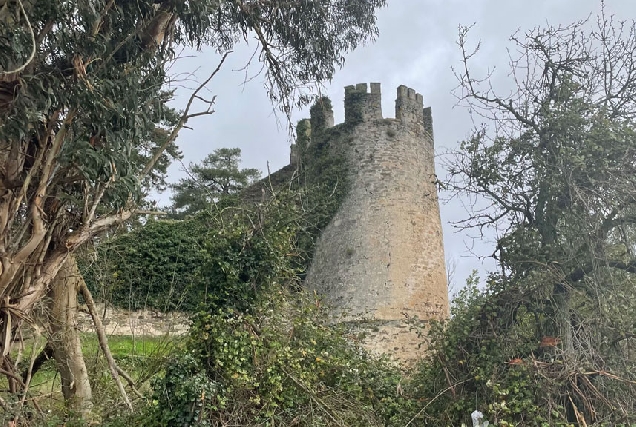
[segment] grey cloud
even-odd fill
[[[450,67],[459,66],[460,54],[456,44],[458,26],[475,23],[470,39],[474,43],[481,42],[481,51],[474,61],[475,72],[484,74],[495,64],[499,71],[494,77],[496,85],[506,85],[507,48],[509,36],[517,30],[524,32],[537,26],[572,22],[600,12],[600,1],[596,0],[479,1],[459,0],[389,0],[388,6],[379,13],[380,36],[376,42],[360,48],[348,56],[344,67],[324,89],[333,102],[337,123],[343,120],[343,89],[345,85],[363,82],[382,82],[384,117],[393,117],[395,90],[398,85],[405,84],[424,94],[425,103],[433,108],[436,149],[438,156],[456,147],[469,134],[473,124],[465,108],[457,107],[452,91],[457,84]],[[253,51],[244,46],[232,55],[227,65],[210,86],[210,92],[217,95],[215,115],[191,123],[193,130],[183,131],[178,142],[185,155],[185,162],[197,162],[217,147],[239,147],[243,149],[243,165],[266,170],[268,160],[272,172],[288,163],[290,138],[284,117],[276,117],[264,91],[261,76],[243,85],[245,74],[240,71]],[[482,262],[467,248],[484,257],[492,252],[494,234],[473,241],[468,232],[456,232],[449,223],[467,215],[461,204],[456,201],[442,206],[447,258],[455,260],[457,286],[461,284],[472,269],[483,271],[494,268],[492,262]],[[200,80],[216,66],[219,58],[214,52],[204,51],[175,65],[175,71],[196,71]],[[636,15],[636,1],[606,0],[607,9],[619,19],[630,19]],[[181,175],[179,164],[171,167],[171,179],[176,181]],[[307,110],[294,112],[293,121],[309,116]],[[181,91],[177,104],[184,102],[185,91]],[[167,202],[167,195],[162,195],[160,200]],[[253,66],[248,71],[254,72],[259,69]],[[444,173],[438,164],[438,174]]]

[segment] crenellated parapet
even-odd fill
[[[360,84],[347,86],[345,88],[345,123],[352,124],[358,123],[363,121],[382,120],[381,91],[381,85],[378,83],[370,83],[370,92],[368,92],[368,86],[365,82]]]
[[[360,84],[346,86],[344,103],[345,109],[345,124],[353,125],[364,122],[383,119],[382,106],[382,96],[380,83],[358,83]],[[397,88],[397,96],[395,102],[395,119],[407,127],[421,127],[432,137],[432,117],[430,107],[424,108],[423,96],[407,86],[402,85]],[[327,98],[323,97],[318,99],[311,110],[311,127],[313,131],[318,133],[322,130],[334,126],[333,110],[331,104]]]
[[[345,124],[353,125],[365,122],[383,119],[381,83],[360,83],[359,84],[346,86],[344,103],[345,111]],[[424,108],[423,96],[407,86],[402,85],[397,88],[397,96],[395,102],[395,116],[396,120],[407,126],[414,125],[421,126],[432,135],[432,116],[430,107]],[[334,115],[331,101],[326,97],[319,97],[310,110],[310,120],[312,132],[317,133],[334,126]]]
[[[305,285],[324,297],[335,318],[352,328],[366,347],[375,352],[389,354],[397,360],[405,361],[417,359],[426,347],[417,331],[412,329],[414,318],[424,329],[430,320],[447,318],[448,314],[448,300],[442,231],[436,187],[431,108],[424,108],[423,95],[405,86],[398,87],[395,103],[395,118],[382,118],[381,88],[379,83],[363,84],[345,87],[345,123],[333,126],[333,111],[329,102],[322,97],[311,110],[310,127],[307,122],[299,122],[297,147],[310,147],[300,161],[334,186],[333,191],[346,188],[337,211],[317,241]],[[324,160],[342,162],[341,175],[328,177],[330,163]],[[299,158],[297,151],[292,157]]]
[[[402,85],[397,88],[397,94],[395,110],[396,119],[406,124],[414,123],[424,125],[423,96],[415,91],[414,89]]]
[[[323,96],[317,99],[313,106],[310,109],[310,122],[311,130],[315,133],[330,128],[334,126],[334,115],[331,102],[328,97]]]

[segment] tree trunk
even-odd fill
[[[554,321],[555,325],[555,336],[561,339],[564,360],[574,360],[574,331],[571,316],[571,294],[566,284],[560,283],[555,286],[555,290],[553,296],[553,302],[555,306],[555,317]]]
[[[49,340],[61,379],[63,395],[69,409],[86,415],[90,412],[92,405],[92,392],[82,351],[77,322],[77,294],[83,279],[77,266],[76,260],[73,256],[69,256],[52,283],[49,293],[49,328],[50,336]]]
[[[554,299],[557,311],[556,320],[558,331],[558,335],[561,339],[563,344],[563,352],[566,359],[570,359],[574,357],[574,329],[572,326],[572,320],[570,315],[571,301],[572,297],[569,290],[566,289],[564,285],[559,285],[560,291],[554,295]]]

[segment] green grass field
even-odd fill
[[[161,375],[162,364],[171,352],[179,348],[182,339],[177,337],[135,336],[108,336],[110,350],[118,365],[128,373],[136,382],[138,390],[145,394],[149,389],[149,380],[156,375]],[[82,336],[82,349],[91,381],[95,405],[105,409],[99,412],[117,411],[122,408],[122,401],[111,375],[95,334],[85,332]],[[63,403],[59,377],[54,360],[49,360],[34,374],[29,387],[29,398],[35,399],[39,407],[46,411],[56,411],[62,409]],[[44,339],[37,341],[25,342],[22,351],[20,367],[24,370],[29,365],[34,344],[38,353],[44,346]],[[11,400],[7,393],[8,385],[6,377],[0,375],[0,396],[5,400]],[[15,361],[20,349],[14,349],[12,356]],[[131,399],[136,397],[128,387],[126,387]]]

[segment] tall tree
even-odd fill
[[[221,197],[234,195],[247,186],[260,178],[260,170],[251,168],[239,168],[241,153],[240,148],[220,148],[210,154],[199,164],[190,165],[187,171],[188,177],[179,180],[179,182],[170,186],[173,192],[172,199],[173,203],[172,208],[181,216],[198,212],[207,208]]]
[[[636,24],[617,22],[601,14],[596,25],[586,21],[564,26],[541,28],[511,38],[514,44],[510,61],[513,91],[503,96],[497,90],[492,75],[479,79],[470,67],[477,50],[469,48],[467,28],[461,31],[459,43],[463,53],[463,67],[458,71],[460,98],[487,122],[462,144],[462,151],[450,162],[451,186],[456,192],[475,198],[484,209],[472,211],[464,226],[495,227],[499,232],[495,254],[502,271],[491,276],[491,295],[473,336],[476,343],[472,351],[486,350],[485,337],[495,337],[504,358],[535,358],[549,350],[550,357],[536,365],[547,381],[536,403],[542,408],[564,408],[559,421],[580,422],[634,422],[633,370],[636,329],[628,314],[636,309],[633,287],[636,282],[635,226],[636,217]]]
[[[50,286],[73,251],[100,233],[142,212],[139,208],[146,187],[158,181],[178,133],[190,119],[212,113],[213,99],[204,99],[199,93],[213,78],[215,71],[194,91],[184,111],[177,113],[166,106],[172,95],[161,90],[170,81],[165,70],[180,46],[211,46],[219,52],[220,64],[236,43],[252,37],[256,40],[269,96],[287,114],[294,105],[308,100],[302,90],[312,83],[329,80],[347,52],[376,34],[374,12],[385,0],[335,1],[287,1],[207,0],[192,2],[168,0],[81,0],[61,1],[35,0],[0,0],[0,366],[13,383],[19,377],[9,355],[16,330],[32,311],[49,294]],[[17,383],[17,392],[29,385]],[[204,108],[195,112],[195,101]],[[84,285],[85,299],[92,300]],[[118,371],[111,365],[115,378]]]

